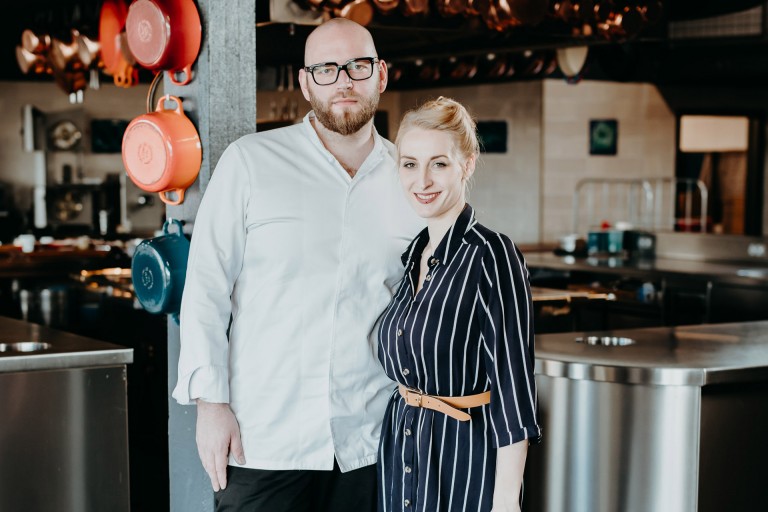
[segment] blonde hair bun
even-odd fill
[[[402,138],[406,132],[413,128],[419,128],[427,130],[449,131],[454,137],[457,143],[457,149],[464,158],[468,158],[478,155],[480,151],[476,128],[476,123],[472,116],[462,104],[450,98],[440,96],[435,99],[427,101],[418,107],[407,111],[400,124],[395,142],[399,149]]]

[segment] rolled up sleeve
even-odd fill
[[[200,204],[194,226],[180,313],[180,334],[181,342],[177,384],[172,394],[173,398],[182,405],[188,404],[199,398],[212,402],[229,403],[229,345],[227,332],[232,311],[231,298],[234,284],[242,268],[246,240],[247,210],[250,193],[249,176],[237,143],[233,143],[222,154]]]

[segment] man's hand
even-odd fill
[[[218,491],[225,488],[227,483],[226,470],[230,451],[239,464],[245,464],[245,460],[240,435],[239,425],[233,413],[228,404],[212,403],[197,399],[197,416],[196,439],[199,455],[204,468],[211,480],[213,490]]]

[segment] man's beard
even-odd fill
[[[345,136],[353,134],[357,132],[374,117],[376,111],[378,106],[380,94],[377,88],[373,95],[369,97],[362,96],[351,93],[340,97],[352,97],[358,100],[358,105],[362,108],[357,112],[345,111],[338,115],[333,113],[331,109],[333,99],[338,99],[339,97],[334,98],[325,104],[310,91],[310,103],[317,118],[324,127],[329,130]]]

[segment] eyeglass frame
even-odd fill
[[[346,73],[350,80],[355,81],[362,81],[370,79],[374,74],[374,64],[381,62],[381,60],[377,57],[359,57],[350,59],[343,64],[338,64],[335,62],[318,63],[304,67],[303,70],[311,76],[316,85],[321,86],[326,86],[335,84],[341,75],[342,70]],[[354,78],[349,74],[348,66],[354,62],[360,60],[365,60],[370,61],[371,67],[371,74],[365,78]],[[319,84],[313,73],[314,69],[321,66],[335,66],[337,69],[336,77],[334,81],[326,84]]]

